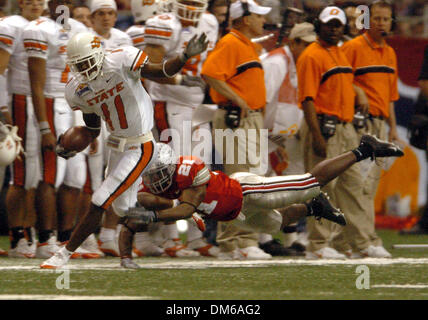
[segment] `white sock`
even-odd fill
[[[266,243],[272,240],[273,240],[273,239],[272,235],[263,233],[260,233],[259,236],[259,243],[262,244]]]
[[[165,224],[163,227],[163,235],[166,240],[174,239],[178,239],[179,237],[178,230],[175,222],[172,224]]]
[[[187,219],[188,224],[187,237],[187,242],[190,242],[194,240],[199,239],[203,237],[203,233],[200,231],[195,222],[193,219],[194,218],[191,218]]]
[[[99,239],[102,243],[103,242],[113,241],[115,237],[116,231],[116,229],[113,229],[102,227],[100,232]]]

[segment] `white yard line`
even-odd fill
[[[146,259],[135,259],[135,262],[139,264],[143,269],[193,269],[216,268],[237,268],[254,267],[298,265],[318,266],[339,265],[372,265],[377,266],[399,264],[421,264],[423,265],[428,264],[428,258],[403,258],[387,259],[365,258],[366,259],[343,260],[316,260],[294,259],[251,260],[245,261],[205,259],[200,260],[196,259],[189,260],[173,259],[154,261],[143,261]],[[101,270],[124,271],[139,271],[120,268],[119,259],[96,260],[73,260],[65,267],[71,270]],[[55,270],[44,270],[39,268],[39,263],[32,260],[18,260],[0,259],[0,271],[5,270],[22,270],[46,272],[55,272]]]
[[[428,288],[428,284],[405,284],[401,285],[395,284],[380,284],[378,285],[371,285],[370,288],[391,288],[410,289],[424,289]]]

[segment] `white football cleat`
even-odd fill
[[[181,240],[179,239],[168,239],[162,246],[164,249],[164,256],[166,255],[172,257],[196,257],[200,256],[200,253],[196,251],[187,248],[187,246],[182,244]]]
[[[16,247],[12,249],[9,250],[8,256],[12,258],[34,258],[35,254],[32,250],[27,241],[25,238],[21,238],[18,242]]]
[[[325,247],[313,252],[307,251],[306,252],[305,256],[307,260],[326,259],[338,259],[342,260],[347,259],[345,255],[338,252],[334,249],[329,247]]]
[[[40,265],[40,268],[45,269],[54,269],[61,268],[67,264],[70,257],[70,256],[66,251],[65,247],[59,250],[51,257],[45,261]]]
[[[55,236],[51,236],[48,240],[47,242],[42,243],[38,243],[37,246],[35,257],[45,259],[49,258],[55,254],[60,248],[57,244],[56,242],[56,238]]]
[[[361,254],[365,256],[365,257],[380,258],[390,258],[393,256],[382,246],[376,246],[370,245],[369,247],[363,250],[361,250]]]
[[[218,257],[220,250],[219,248],[208,243],[205,239],[201,238],[190,241],[190,242],[186,243],[188,248],[198,252],[203,256],[214,257]]]
[[[245,261],[246,260],[267,260],[272,259],[272,256],[264,251],[258,247],[254,246],[250,246],[250,247],[238,249],[243,256]]]
[[[120,257],[120,253],[117,239],[115,238],[116,239],[104,242],[98,241],[100,251],[104,253],[107,256]]]
[[[134,250],[135,253],[140,257],[147,256],[145,257],[152,256],[160,256],[164,253],[164,249],[156,245],[155,243],[147,241],[143,241],[145,242],[136,242]]]
[[[81,245],[79,248],[84,250],[84,253],[82,253],[82,257],[86,259],[93,259],[100,258],[105,256],[103,252],[99,249],[97,241],[94,234],[91,234]]]

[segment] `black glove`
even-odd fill
[[[65,150],[63,146],[61,144],[61,142],[60,142],[63,135],[61,134],[58,138],[57,143],[55,149],[55,153],[59,156],[65,159],[68,159],[75,156],[78,153],[75,151],[69,151]]]
[[[157,212],[148,210],[143,207],[134,207],[129,209],[126,215],[129,218],[133,218],[138,220],[138,222],[146,225],[154,222],[158,222],[158,218],[156,213]]]
[[[209,41],[206,41],[206,37],[207,37],[205,33],[203,33],[199,36],[200,37],[196,39],[197,35],[193,36],[191,40],[188,43],[186,47],[183,52],[181,59],[182,59],[184,63],[186,61],[192,57],[197,55],[205,51],[207,48]]]
[[[199,87],[203,90],[201,91],[205,91],[206,85],[206,84],[202,78],[201,77],[193,76],[183,75],[181,80],[180,85],[191,87]]]

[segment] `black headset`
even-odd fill
[[[369,6],[369,12],[371,12],[373,5],[379,5],[388,6],[391,10],[391,19],[392,17],[391,30],[389,31],[394,31],[396,27],[396,20],[395,9],[391,2],[386,0],[374,0]]]
[[[251,12],[249,10],[249,6],[247,2],[248,1],[245,1],[239,0],[241,4],[243,10],[243,12],[244,10],[243,17],[251,15]]]

